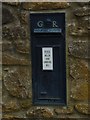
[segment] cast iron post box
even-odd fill
[[[32,77],[33,95],[33,103],[37,105],[66,105],[66,64],[66,51],[65,32],[65,13],[31,13],[30,16],[30,22],[31,40],[31,44],[32,62]]]

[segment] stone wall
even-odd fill
[[[18,119],[19,118],[70,118],[89,118],[90,112],[89,103],[90,101],[89,96],[88,89],[90,86],[89,78],[90,70],[89,65],[88,65],[90,61],[89,46],[90,45],[89,41],[90,35],[90,25],[89,23],[90,19],[89,14],[90,16],[90,8],[89,3],[65,3],[67,2],[51,3],[48,2],[44,3],[40,2],[40,3],[17,3],[10,2],[12,3],[3,3],[2,22],[2,55],[3,73],[2,88],[3,86],[2,93],[2,98],[3,104],[2,102],[3,119],[6,118],[10,119],[14,118]],[[67,66],[68,65],[67,69],[68,73],[67,79],[68,83],[68,105],[67,107],[55,106],[33,106],[32,101],[32,86],[31,65],[31,57],[30,42],[29,21],[29,15],[30,11],[53,12],[51,11],[58,12],[64,11],[65,12],[67,16],[66,18],[67,38],[66,37],[68,50],[67,52],[68,60]]]

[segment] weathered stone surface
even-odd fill
[[[2,104],[1,104],[1,100],[0,100],[0,118],[2,118]],[[1,99],[1,98],[0,98]]]
[[[30,63],[29,59],[23,58],[18,58],[12,55],[11,55],[4,53],[3,52],[2,59],[2,64],[7,65],[30,65]]]
[[[69,45],[69,50],[70,54],[74,56],[79,58],[83,58],[87,59],[90,58],[89,49],[90,42],[88,41],[88,37],[85,41],[85,38],[84,40],[80,40],[72,41]]]
[[[19,0],[14,0],[14,2],[5,2],[10,5],[15,5],[16,6],[20,4],[21,3],[17,1]],[[16,1],[18,2],[15,2]]]
[[[90,29],[90,25],[89,20],[90,22],[90,17],[89,16],[85,16],[81,18],[80,21],[80,25],[83,27],[88,29],[89,30]],[[89,33],[90,33],[90,32],[89,31]]]
[[[28,24],[29,14],[29,12],[25,11],[21,11],[20,16],[20,22],[23,24]]]
[[[13,46],[11,42],[10,41],[6,41],[2,43],[2,50],[3,52],[8,51],[12,51],[13,50]]]
[[[0,81],[0,110],[1,112],[2,103],[1,105],[2,101],[2,81]]]
[[[81,6],[85,6],[90,5],[90,2],[79,2],[77,3]]]
[[[69,7],[69,3],[65,2],[48,2],[42,3],[44,2],[30,2],[32,3],[25,2],[27,3],[23,3],[23,7],[24,9],[33,10],[41,10],[54,9],[66,8]]]
[[[59,115],[60,114],[71,114],[75,111],[73,111],[73,107],[71,106],[67,106],[69,107],[65,107],[54,109],[54,112]]]
[[[2,114],[0,112],[0,120],[2,118]]]
[[[56,8],[59,12],[60,10],[63,5],[60,6],[60,2],[58,3],[42,3],[32,3],[28,2],[30,3],[21,3],[20,9],[19,6],[6,5],[8,4],[6,2],[5,4],[6,8],[14,8],[11,10],[15,10],[15,14],[14,11],[10,11],[16,19],[15,19],[14,23],[8,24],[4,24],[3,29],[3,69],[3,87],[3,100],[7,101],[12,100],[11,98],[15,99],[15,97],[18,101],[18,108],[20,105],[20,111],[15,110],[15,112],[13,111],[7,112],[7,114],[3,113],[5,118],[9,119],[7,120],[14,119],[22,119],[26,117],[26,113],[27,111],[27,119],[31,118],[31,117],[35,118],[42,117],[42,119],[46,118],[47,117],[55,117],[67,119],[71,118],[80,119],[77,117],[82,117],[84,116],[81,111],[80,113],[73,110],[73,107],[61,108],[63,107],[57,106],[59,107],[55,106],[47,107],[49,106],[38,107],[36,106],[32,107],[32,103],[31,101],[32,97],[31,78],[31,74],[27,75],[28,71],[24,69],[27,67],[21,65],[28,65],[30,64],[28,58],[29,55],[30,57],[29,50],[29,41],[28,37],[29,33],[27,29],[28,27],[28,17],[30,10],[28,9],[34,10],[38,9],[38,10],[42,11],[46,9],[47,12],[49,9],[53,9],[55,11]],[[72,6],[68,10],[63,9],[63,11],[66,11],[68,21],[66,23],[66,27],[69,21],[70,23],[70,32],[68,27],[67,29],[67,33],[69,31],[70,35],[74,35],[72,36],[67,36],[67,38],[70,42],[69,49],[69,54],[72,59],[69,61],[70,63],[68,67],[70,67],[70,78],[72,78],[73,79],[69,79],[70,84],[69,85],[70,94],[68,95],[72,95],[69,102],[74,105],[78,102],[78,100],[85,102],[85,104],[88,99],[89,93],[87,89],[87,81],[89,81],[89,76],[88,78],[89,70],[88,72],[89,67],[87,62],[89,57],[86,52],[87,52],[87,45],[89,46],[88,41],[87,43],[81,42],[83,41],[87,41],[86,39],[90,36],[89,32],[90,28],[88,24],[90,20],[89,19],[89,15],[86,15],[88,13],[85,13],[85,15],[84,15],[80,15],[81,13],[77,17],[73,13],[72,9],[77,9],[78,3],[70,3]],[[9,111],[12,107],[11,103],[9,106],[10,102],[6,103],[5,101],[5,107],[10,106],[8,107]],[[76,20],[73,24],[72,22],[72,18]],[[86,58],[88,59],[81,60],[81,58]],[[14,3],[10,3],[14,5],[16,4]],[[77,60],[76,57],[80,57]],[[22,8],[26,9],[28,10],[22,10],[24,9]],[[76,43],[73,42],[76,40]],[[24,5],[27,4],[27,6]],[[65,4],[67,3],[62,3]],[[82,5],[85,6],[87,5]],[[87,38],[85,37],[88,36]],[[75,108],[77,107],[76,105]]]
[[[20,42],[15,42],[16,51],[23,54],[29,54],[30,48],[30,43],[27,41],[18,41]]]
[[[2,52],[0,52],[0,64],[2,64]]]
[[[27,116],[31,118],[49,118],[53,117],[53,113],[50,109],[41,107],[39,107],[33,108],[35,107],[31,108],[31,109],[27,111]]]
[[[78,83],[80,81],[88,81],[88,77],[90,77],[88,75],[90,72],[88,64],[89,63],[83,60],[72,58],[70,60],[70,74],[73,79],[77,81],[75,82]]]
[[[3,104],[2,107],[3,112],[8,112],[19,111],[20,110],[20,106],[18,104],[16,100],[11,100],[13,101],[8,101],[8,102]]]
[[[32,103],[31,99],[24,99],[19,101],[19,106],[20,104],[21,108],[25,109],[28,108],[32,106]]]
[[[25,40],[27,37],[27,33],[24,27],[22,27],[19,25],[10,27],[6,26],[2,27],[2,38],[8,40],[14,41],[15,39],[15,41],[20,39]]]
[[[10,114],[5,114],[3,115],[2,116],[2,120],[22,120],[22,118],[21,118],[18,116],[17,116]]]
[[[0,52],[2,52],[2,42],[0,40]]]
[[[31,96],[31,90],[30,92],[31,84],[30,80],[31,82],[30,78],[31,79],[30,77],[29,70],[30,69],[26,68],[20,67],[22,68],[18,68],[15,70],[11,70],[6,73],[6,76],[5,74],[3,78],[4,80],[4,84],[6,88],[12,96],[14,96],[18,98],[30,98]]]
[[[2,7],[2,23],[4,24],[11,23],[14,19],[13,15],[12,14],[9,9],[8,9],[4,7]]]
[[[75,85],[77,86],[73,86],[73,88],[71,90],[71,98],[73,98],[75,100],[85,100],[83,101],[87,100],[88,102],[89,98],[89,92],[88,87],[89,89],[90,85],[88,82],[83,82],[80,84]]]
[[[90,36],[90,31],[85,27],[80,26],[81,24],[82,23],[78,24],[76,23],[72,23],[70,24],[68,30],[69,28],[69,34],[73,36]]]
[[[12,40],[10,28],[8,27],[3,27],[2,25],[2,39],[6,38],[7,40],[11,38]]]
[[[75,105],[76,110],[81,113],[84,114],[90,115],[90,108],[89,104],[81,103],[79,103]]]
[[[89,82],[88,84],[89,80],[89,76],[90,70],[89,69],[88,62],[83,60],[72,58],[74,59],[70,59],[70,75],[71,75],[73,79],[71,89],[71,97],[75,100],[85,100],[83,101],[88,100],[89,100],[88,96],[89,97],[88,93],[89,94],[88,90],[89,86]]]
[[[21,26],[17,26],[13,28],[11,29],[13,30],[11,30],[14,36],[17,37],[17,35],[19,39],[20,38],[23,40],[27,38],[27,32],[25,28]]]
[[[2,48],[1,51],[5,52],[4,53],[8,51],[10,53],[13,51],[17,51],[17,55],[18,53],[25,54],[29,54],[30,48],[30,42],[28,40],[22,41],[20,40],[16,41],[13,43],[10,41],[3,40],[3,43],[1,44]]]
[[[2,65],[0,68],[0,81],[2,81]],[[0,84],[0,86],[1,86],[1,85]]]
[[[83,16],[90,15],[90,7],[86,6],[78,8],[74,11],[75,12],[73,13],[77,16]]]
[[[4,119],[8,119],[6,120],[10,119],[13,119],[14,116],[11,114],[6,114],[1,117]]]

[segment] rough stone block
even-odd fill
[[[19,41],[15,42],[15,47],[17,52],[23,54],[29,54],[30,52],[30,42],[26,40],[24,41]]]
[[[24,109],[30,108],[32,106],[32,102],[31,99],[22,99],[24,100],[20,100],[19,103],[20,107]]]
[[[9,70],[6,74],[5,73],[3,77],[4,81],[4,84],[6,88],[10,94],[11,95],[18,98],[31,98],[31,79],[30,81],[31,77],[30,79],[30,73],[28,72],[30,72],[28,68],[18,67],[20,68],[18,68],[15,70],[11,69],[13,70]]]
[[[30,61],[28,57],[27,59],[25,58],[15,57],[15,56],[5,53],[3,53],[2,58],[2,64],[5,65],[30,65]]]
[[[13,0],[12,2],[5,2],[10,5],[15,5],[16,6],[20,4],[21,3],[17,0]]]
[[[89,20],[90,22],[90,17],[89,16],[85,16],[83,17],[79,20],[78,21],[80,25],[81,26],[89,30],[90,30],[90,25]],[[90,33],[90,32],[89,31],[89,33]]]
[[[69,7],[69,3],[65,2],[44,2],[46,3],[40,2],[30,2],[32,3],[25,2],[27,3],[23,3],[23,8],[29,10],[43,10],[54,9],[58,9],[65,8]]]
[[[75,100],[81,100],[86,101],[84,100],[88,101],[89,99],[89,89],[88,89],[90,86],[90,84],[87,82],[83,82],[80,84],[75,85],[77,86],[73,86],[73,88],[71,90],[71,98],[73,98]]]
[[[74,56],[79,58],[83,58],[88,59],[90,58],[90,54],[88,53],[90,44],[90,42],[89,42],[87,37],[85,38],[84,38],[72,41],[71,42],[69,45],[69,53]]]
[[[11,51],[13,50],[13,46],[11,41],[3,41],[2,46],[2,52],[8,51],[12,50]]]
[[[83,6],[85,7],[76,8],[74,11],[74,13],[75,15],[80,17],[90,15],[90,7],[88,6]]]
[[[78,5],[82,7],[83,6],[85,6],[90,5],[90,2],[78,2]]]
[[[85,36],[87,37],[87,36],[90,36],[90,32],[88,28],[89,28],[89,24],[87,22],[88,26],[84,26],[84,27],[82,26],[83,23],[82,23],[82,21],[79,22],[78,24],[74,23],[73,24],[72,23],[69,25],[68,30],[69,30],[69,33],[70,35],[79,37],[80,36],[84,37]],[[82,24],[81,23],[82,23]],[[86,23],[85,24],[86,24]]]
[[[2,24],[6,24],[10,23],[14,20],[14,16],[13,15],[9,9],[5,7],[2,7]]]
[[[79,103],[75,105],[76,110],[80,113],[90,115],[90,108],[89,104],[81,103]]]
[[[2,39],[10,40],[13,41],[11,40],[15,41],[19,39],[19,40],[22,39],[20,40],[25,40],[27,37],[28,39],[27,35],[27,31],[24,27],[20,26],[20,24],[16,26],[12,26],[10,27],[6,26],[2,27]]]
[[[89,78],[88,74],[90,71],[88,64],[88,62],[83,60],[72,58],[70,60],[70,75],[75,81],[76,79],[76,83],[78,83],[80,81],[88,81],[88,76]]]
[[[20,20],[21,24],[28,24],[29,20],[29,14],[31,14],[27,11],[21,11],[20,16]]]
[[[32,107],[31,109],[27,111],[27,116],[30,118],[52,118],[53,117],[53,113],[52,110],[51,110],[47,108],[39,107],[35,107],[37,108]]]
[[[16,100],[12,100],[10,101],[6,102],[8,103],[3,103],[2,108],[3,113],[4,112],[8,112],[19,111],[20,110],[20,106],[18,104]]]
[[[54,112],[59,115],[60,114],[72,114],[74,112],[73,107],[74,106],[67,106],[69,107],[64,107],[60,108],[62,107],[54,109]]]
[[[24,120],[21,118],[17,115],[8,114],[4,114],[3,116],[2,114],[2,120]]]

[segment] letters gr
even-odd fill
[[[38,21],[37,24],[38,27],[42,28],[44,26],[44,22],[42,21]],[[57,22],[58,21],[52,21],[52,26],[53,28],[56,27],[54,28],[58,27]]]

